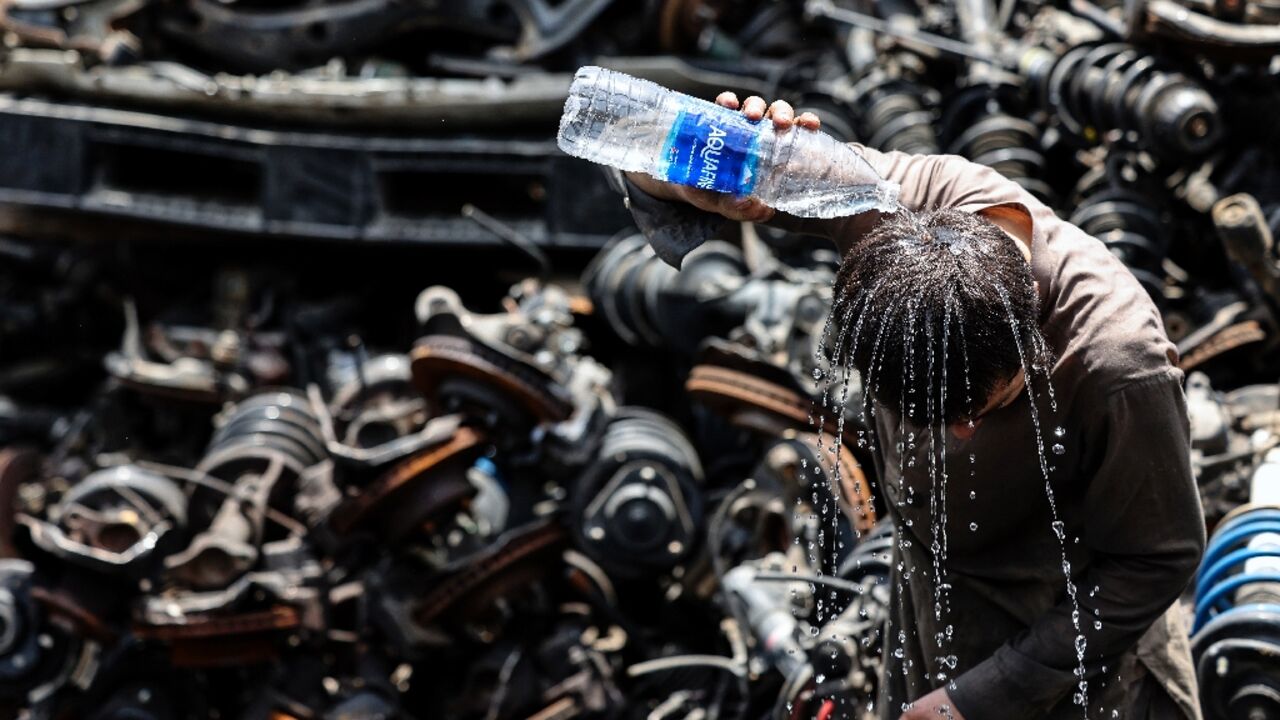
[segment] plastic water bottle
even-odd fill
[[[802,217],[829,218],[851,215],[874,209],[890,211],[896,207],[899,185],[881,179],[860,154],[827,134],[794,128],[777,133],[771,121],[749,121],[739,112],[664,88],[654,83],[598,67],[586,66],[576,72],[559,126],[558,145],[567,154],[632,172],[644,172],[664,181],[741,196],[754,196],[776,210]]]

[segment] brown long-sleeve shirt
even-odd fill
[[[1057,360],[1050,372],[1058,409],[1051,408],[1043,380],[1033,383],[1046,456],[1080,611],[1079,624],[1085,640],[1090,718],[1137,718],[1155,682],[1184,718],[1199,718],[1194,675],[1180,611],[1173,604],[1193,574],[1204,545],[1203,516],[1190,466],[1188,426],[1175,349],[1166,337],[1156,308],[1129,272],[1103,246],[998,173],[958,157],[882,153],[856,145],[881,176],[902,185],[901,204],[916,211],[949,207],[1010,221],[1031,238],[1032,273],[1040,288],[1041,330]],[[1076,630],[1040,463],[1028,391],[1013,403],[987,416],[972,439],[963,441],[946,432],[947,581],[950,608],[940,621],[935,618],[928,443],[917,441],[914,467],[898,456],[899,422],[893,411],[877,408],[877,458],[882,491],[901,536],[912,541],[897,548],[893,626],[887,644],[904,652],[887,656],[878,713],[895,719],[903,706],[937,686],[942,671],[954,704],[967,720],[1082,717],[1086,712],[1071,701],[1077,689]],[[630,207],[660,256],[674,263],[718,228],[720,220],[689,207],[660,202],[631,188]],[[827,235],[843,248],[875,222],[862,215],[833,223],[781,218],[776,223],[793,230]],[[941,649],[935,636],[953,628]]]

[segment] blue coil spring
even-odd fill
[[[1259,507],[1247,511],[1225,522],[1217,528],[1209,542],[1196,581],[1193,634],[1199,633],[1214,618],[1239,610],[1257,608],[1256,604],[1236,606],[1234,595],[1240,587],[1257,583],[1280,583],[1280,572],[1245,572],[1243,566],[1248,560],[1265,557],[1280,557],[1280,547],[1248,548],[1249,541],[1263,533],[1280,533],[1280,509]],[[1280,605],[1267,605],[1268,609],[1280,611]]]

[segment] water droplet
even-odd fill
[[[1094,626],[1095,630],[1099,630],[1099,632],[1102,628],[1102,624],[1101,621],[1095,621]]]
[[[1066,433],[1065,428],[1059,426],[1054,429],[1053,433],[1055,437],[1060,438],[1065,437]]]
[[[1060,443],[1055,443],[1051,448],[1052,452],[1056,455],[1063,455],[1066,450],[1064,446]]]
[[[978,524],[975,522],[970,522],[969,527],[970,531],[972,531],[976,532],[978,528]]]

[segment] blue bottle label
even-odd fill
[[[665,164],[664,176],[667,181],[707,190],[742,195],[748,194],[754,186],[757,156],[754,151],[759,135],[758,129],[732,117],[726,118],[719,113],[703,112],[696,109],[683,109],[679,113],[668,136],[664,150]]]

